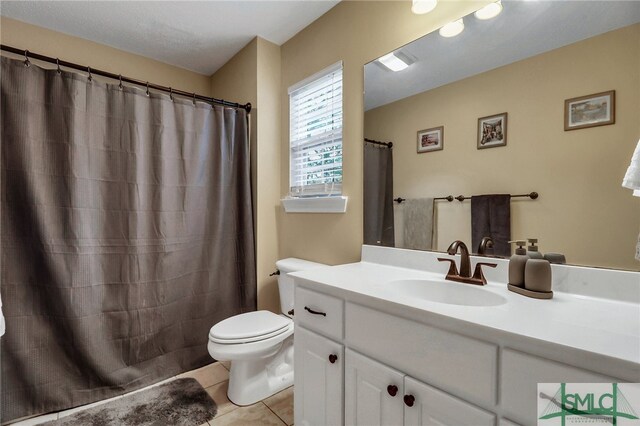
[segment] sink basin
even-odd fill
[[[419,280],[397,280],[384,285],[383,289],[396,295],[401,294],[412,298],[425,300],[438,303],[454,305],[469,306],[497,306],[506,303],[506,298],[482,288],[467,284],[445,281]]]

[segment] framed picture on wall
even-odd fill
[[[506,146],[507,142],[507,112],[479,118],[478,121],[478,130],[477,149],[494,148],[492,147]]]
[[[614,124],[615,122],[615,90],[603,92],[585,96],[573,98],[565,100],[564,127],[564,131]]]
[[[440,126],[432,128],[418,131],[417,136],[417,152],[422,153],[434,151],[443,150],[444,136],[444,126]]]

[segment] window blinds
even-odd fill
[[[290,196],[297,197],[341,195],[342,184],[342,63],[338,63],[289,89],[290,109]]]

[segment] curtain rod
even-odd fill
[[[465,200],[471,199],[471,197],[466,197],[462,195],[455,197],[451,196],[453,195],[449,195],[445,197],[440,197],[434,198],[434,201],[439,200],[445,200],[451,203],[454,199],[460,201],[458,202],[462,202]],[[522,194],[510,195],[511,198],[521,198],[525,197],[536,200],[540,195],[536,192],[532,192],[527,194]],[[403,198],[399,197],[392,200],[400,204],[407,200]]]
[[[0,50],[20,55],[24,55],[25,59],[25,65],[29,65],[29,58],[34,59],[62,66],[80,71],[88,72],[90,76],[94,74],[123,82],[145,87],[147,90],[151,89],[165,92],[171,95],[175,94],[178,95],[214,104],[236,108],[240,108],[244,109],[249,113],[252,108],[251,103],[243,104],[228,101],[207,96],[175,89],[146,81],[143,81],[102,70],[97,69],[62,60],[55,58],[2,44],[0,44]]]
[[[392,142],[383,142],[371,139],[365,138],[364,137],[364,141],[370,143],[376,144],[379,145],[383,145],[389,148],[392,148],[393,144]]]

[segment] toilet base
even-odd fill
[[[276,354],[269,357],[255,359],[238,359],[231,362],[229,378],[229,385],[227,395],[230,401],[241,406],[251,405],[268,397],[292,385],[294,376],[293,367],[293,336],[289,336],[282,344]]]

